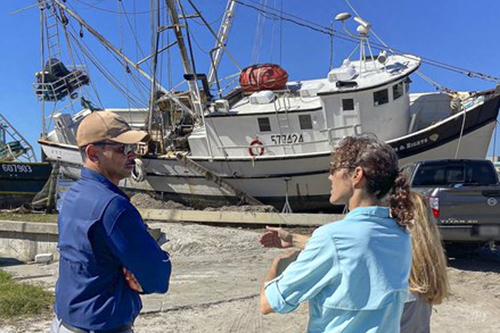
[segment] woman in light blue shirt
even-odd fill
[[[408,292],[408,282],[411,265],[411,241],[406,228],[412,219],[412,208],[409,196],[409,187],[405,177],[399,173],[397,155],[390,146],[373,138],[363,137],[348,137],[341,141],[333,154],[329,179],[332,185],[330,200],[331,204],[346,204],[350,211],[342,221],[325,225],[315,230],[302,252],[282,273],[278,275],[279,267],[298,254],[290,253],[275,259],[261,289],[261,312],[265,314],[273,312],[286,313],[293,311],[303,302],[309,301],[309,315],[308,332],[342,332],[346,333],[379,332],[399,332],[401,315]],[[382,207],[381,200],[389,194],[390,208]]]

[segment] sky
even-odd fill
[[[359,14],[371,23],[376,34],[391,47],[401,51],[500,78],[500,18],[500,0],[349,0]],[[35,0],[0,0],[0,111],[35,148],[36,154],[40,156],[37,141],[42,131],[42,108],[33,91],[34,74],[42,69],[40,26],[40,14]],[[288,71],[290,80],[302,80],[326,77],[330,66],[331,52],[331,41],[330,37],[294,23],[266,18],[246,6],[238,5],[228,44],[228,50],[240,68],[256,63],[270,62],[278,63]],[[152,39],[150,25],[149,0],[67,0],[67,4],[135,62],[151,54]],[[147,105],[148,83],[134,72],[130,73],[86,31],[79,38],[80,28],[71,18],[68,29],[81,44],[85,44],[98,62],[107,68],[115,83],[135,96],[134,101],[118,90],[89,62],[85,63],[75,42],[68,49],[63,33],[60,46],[63,53],[63,62],[69,66],[86,64],[93,84],[82,92],[96,104],[109,108],[123,108]],[[248,3],[262,3],[278,9],[297,18],[323,26],[331,26],[334,16],[341,12],[353,12],[344,0],[244,0]],[[471,78],[423,64],[421,71],[438,83],[454,90],[475,91],[494,88],[496,83]],[[210,65],[208,53],[214,46],[214,40],[197,18],[189,23],[198,73],[207,73]],[[158,76],[165,87],[172,88],[182,81],[182,66],[174,47],[171,52],[164,52],[158,70]],[[227,0],[192,0],[216,32]],[[356,45],[339,39],[334,39],[334,63],[337,67]],[[218,77],[224,77],[238,72],[238,68],[229,57],[224,57]],[[417,77],[413,77],[412,92],[435,91],[433,87]],[[167,45],[174,38],[164,33],[160,45]],[[165,26],[165,1],[160,1],[162,21]],[[189,16],[195,11],[184,1],[184,9]],[[496,155],[500,155],[500,133],[497,133]],[[150,71],[150,62],[144,62],[144,70]],[[80,107],[77,102],[71,109],[79,111]],[[356,27],[353,23],[347,26],[352,32]],[[47,112],[54,110],[53,105],[47,105]],[[334,29],[342,29],[337,23]],[[491,144],[489,155],[493,153]]]

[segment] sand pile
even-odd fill
[[[166,236],[169,241],[161,247],[173,256],[180,255],[186,256],[218,254],[230,252],[243,252],[255,250],[261,251],[261,246],[258,241],[260,233],[254,231],[237,228],[221,227],[217,227],[195,224],[176,224],[150,223],[150,227],[159,228],[166,234]]]
[[[146,193],[137,193],[131,197],[131,201],[134,206],[138,208],[153,209],[172,209],[193,210],[193,208],[171,200],[167,201],[160,200],[155,198],[150,194]],[[231,205],[233,206],[213,207],[208,207],[202,210],[209,211],[228,211],[251,212],[276,212],[276,210],[273,206],[269,205],[243,205],[237,206]]]
[[[175,209],[192,210],[192,208],[184,205],[180,203],[172,201],[164,201],[156,199],[149,194],[145,193],[137,193],[131,197],[131,202],[134,206],[138,208],[155,209]]]

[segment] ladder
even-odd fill
[[[47,47],[47,51],[48,53],[46,59],[57,58],[55,59],[61,60],[62,53],[60,45],[59,19],[56,11],[58,7],[52,3],[54,1],[43,0],[39,0],[39,5],[41,12],[43,23],[45,28],[43,32],[45,36],[45,43]],[[54,64],[50,63],[49,65],[51,68]]]
[[[191,170],[204,176],[208,180],[213,182],[223,189],[229,192],[234,196],[244,202],[248,204],[257,205],[263,205],[263,203],[247,193],[236,188],[230,184],[221,177],[215,174],[209,170],[198,163],[193,161],[184,154],[180,152],[176,154],[176,158],[180,161],[182,161],[187,168]]]
[[[8,121],[0,112],[0,144],[5,145],[7,149],[10,153],[11,160],[15,160],[22,156],[25,159],[30,162],[36,162],[36,158],[34,154],[32,146],[29,143]],[[14,142],[19,143],[22,148],[22,152],[18,154],[10,149],[10,146],[6,139],[8,138]]]

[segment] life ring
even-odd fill
[[[133,180],[137,182],[141,182],[145,180],[145,173],[144,166],[142,160],[136,158],[134,168],[132,169],[131,176]]]
[[[249,155],[254,157],[257,156],[261,156],[263,155],[265,151],[263,143],[259,140],[258,139],[254,139],[250,144],[250,146],[248,149]]]

